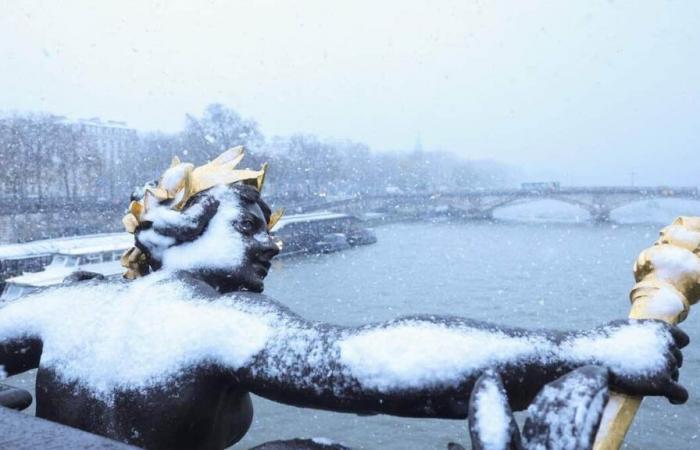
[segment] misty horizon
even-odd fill
[[[82,1],[58,4],[31,2],[9,5],[0,21],[0,51],[7,68],[1,75],[0,109],[4,111],[45,111],[74,118],[98,116],[105,120],[124,120],[137,129],[176,132],[183,127],[186,114],[200,114],[206,105],[218,101],[257,121],[265,136],[288,136],[298,133],[365,143],[376,152],[412,151],[419,140],[424,151],[450,152],[470,161],[497,161],[519,170],[521,180],[556,180],[569,185],[698,185],[700,137],[696,121],[700,114],[700,65],[695,54],[700,40],[700,6],[692,2],[589,2],[570,5],[544,1],[527,3],[404,2],[400,5],[348,4],[259,2],[157,3],[128,2],[104,3],[95,11]]]

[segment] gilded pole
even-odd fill
[[[660,237],[653,246],[641,252],[634,265],[634,274],[636,283],[630,293],[631,307],[629,317],[633,319],[660,319],[672,324],[680,323],[686,318],[691,306],[700,300],[700,217],[679,217],[670,225],[661,230]],[[594,450],[619,450],[643,398],[616,393],[611,396],[603,415],[594,446]]]

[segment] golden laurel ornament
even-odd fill
[[[201,166],[196,167],[191,163],[183,163],[174,155],[170,166],[160,177],[157,186],[146,188],[142,200],[130,202],[127,214],[122,218],[122,222],[127,232],[134,234],[149,210],[155,207],[166,205],[174,211],[181,211],[192,197],[199,193],[218,185],[231,185],[237,183],[242,183],[253,186],[260,193],[262,189],[268,165],[264,163],[260,170],[242,169],[235,169],[244,157],[244,149],[242,145],[227,150],[213,160]],[[135,246],[127,250],[121,257],[121,265],[128,269],[124,276],[128,279],[133,279],[143,275],[148,272],[148,263],[146,255]],[[279,220],[283,214],[283,210],[279,209],[272,213],[267,225],[269,231]]]

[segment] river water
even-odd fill
[[[308,318],[344,324],[357,324],[390,319],[401,315],[421,313],[450,314],[523,327],[568,329],[587,328],[626,316],[629,308],[628,293],[633,283],[631,268],[636,255],[655,240],[660,225],[621,225],[493,223],[396,223],[376,228],[379,243],[335,254],[280,260],[274,264],[266,283],[266,293]],[[467,421],[392,418],[386,416],[364,417],[283,406],[255,397],[255,421],[242,442],[234,447],[244,449],[268,440],[298,437],[324,437],[358,449],[445,449],[448,442],[457,441],[468,447]],[[686,361],[680,379],[690,391],[691,398],[686,405],[673,406],[663,399],[647,398],[627,440],[626,449],[700,449],[700,382],[700,335],[697,314],[692,313],[683,326],[693,341],[685,351]],[[16,380],[25,385],[33,380],[25,375]]]

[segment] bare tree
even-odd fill
[[[216,103],[207,106],[202,116],[198,118],[188,114],[186,118],[186,124],[182,136],[184,145],[193,156],[203,161],[213,158],[226,149],[239,145],[244,145],[250,149],[258,149],[264,140],[256,122],[251,119],[244,119],[236,111],[221,104]]]

